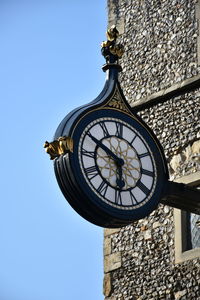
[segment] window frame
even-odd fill
[[[175,243],[175,262],[176,264],[184,262],[188,260],[190,260],[195,259],[200,257],[200,247],[188,250],[186,250],[187,244],[187,238],[186,234],[187,232],[186,227],[187,223],[186,220],[187,212],[179,209],[174,209],[174,221]],[[176,182],[187,184],[191,186],[199,186],[200,182],[200,171],[197,172],[189,175],[187,175],[182,177],[176,180]]]

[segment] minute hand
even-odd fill
[[[106,146],[100,141],[93,136],[94,135],[89,134],[89,137],[101,148],[110,156],[111,156],[118,165],[122,166],[124,164],[124,160],[120,158],[114,153]]]

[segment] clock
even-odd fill
[[[82,217],[96,225],[109,228],[121,227],[147,216],[157,207],[164,193],[168,176],[167,166],[161,145],[151,130],[129,105],[124,96],[118,80],[118,74],[120,67],[116,62],[122,51],[121,45],[115,45],[115,31],[114,37],[103,44],[103,54],[106,58],[106,63],[102,70],[107,71],[107,79],[103,90],[95,100],[70,112],[59,125],[54,136],[54,142],[50,143],[46,142],[47,151],[54,160],[54,168],[56,177],[61,190],[67,201]]]
[[[161,146],[153,133],[139,117],[133,113],[131,108],[125,100],[118,83],[113,84],[111,96],[110,91],[106,90],[103,99],[100,95],[99,101],[95,101],[91,104],[77,109],[64,118],[57,130],[55,136],[55,140],[60,136],[70,136],[73,141],[73,152],[69,152],[57,158],[54,162],[56,177],[63,193],[68,201],[75,210],[86,219],[97,225],[110,228],[123,226],[146,216],[152,212],[157,206],[163,193],[165,183],[168,177],[166,164]]]

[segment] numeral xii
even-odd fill
[[[120,138],[124,137],[123,136],[123,124],[117,122],[116,125],[116,136]]]

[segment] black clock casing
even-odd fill
[[[118,69],[113,65],[108,68],[108,78],[102,91],[98,97],[90,103],[74,110],[65,117],[56,131],[54,138],[56,139],[62,136],[69,136],[73,139],[74,147],[74,151],[61,156],[55,159],[54,166],[56,177],[59,185],[65,197],[72,207],[83,217],[87,220],[97,225],[110,228],[115,227],[121,227],[146,216],[156,208],[163,194],[165,185],[168,178],[167,166],[162,148],[159,142],[153,133],[148,127],[135,113],[125,99],[117,78]]]

